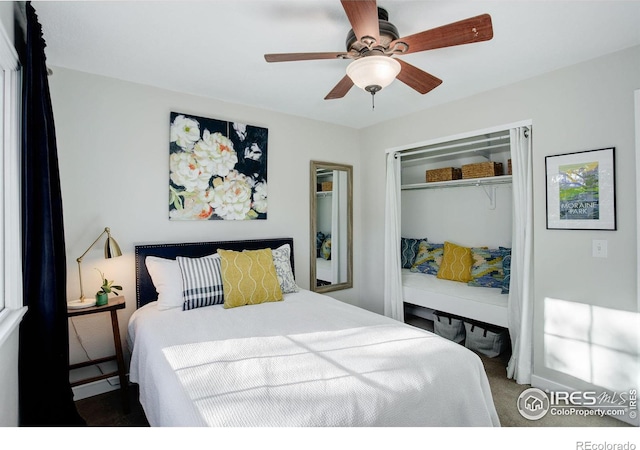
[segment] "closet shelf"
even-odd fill
[[[512,183],[512,175],[504,175],[500,176],[466,179],[436,182],[401,185],[401,190],[423,189],[444,188],[454,187],[473,186],[487,185],[508,184]]]

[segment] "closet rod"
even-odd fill
[[[461,147],[476,144],[484,143],[493,141],[498,140],[510,139],[510,134],[505,136],[500,136],[489,138],[468,142],[448,145],[440,146],[441,147],[424,148],[411,151],[403,152],[398,152],[401,158],[407,156],[424,153],[431,152],[438,150],[442,150]]]
[[[468,153],[472,151],[476,151],[480,152],[486,150],[494,149],[504,147],[510,147],[510,143],[501,143],[503,144],[498,144],[490,146],[473,149],[460,150],[446,153],[447,154],[429,155],[409,160],[411,161],[406,161],[407,163],[411,162],[420,161],[433,158],[439,158],[461,154]],[[480,155],[487,157],[486,155]]]

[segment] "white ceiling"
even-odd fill
[[[375,96],[376,108],[372,111],[370,95],[354,86],[343,99],[324,100],[325,96],[343,76],[350,60],[324,60],[297,62],[266,63],[263,56],[267,53],[343,51],[350,26],[339,0],[235,1],[194,1],[183,1],[36,1],[32,2],[43,28],[48,64],[261,108],[357,128],[361,128],[617,51],[640,43],[640,1],[414,1],[380,0],[378,5],[388,10],[390,20],[404,36],[485,13],[492,16],[494,38],[490,41],[417,53],[401,57],[406,61],[442,79],[444,84],[423,96],[397,80]]]

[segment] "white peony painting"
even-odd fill
[[[250,220],[267,218],[267,152],[268,132],[266,128],[172,112],[170,116],[170,153],[169,216],[170,220]]]

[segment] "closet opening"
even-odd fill
[[[480,323],[511,334],[508,344],[514,343],[508,370],[512,378],[519,377],[518,382],[527,382],[531,369],[530,359],[532,308],[531,302],[532,210],[531,120],[404,146],[387,150],[387,180],[385,240],[386,279],[385,294],[385,314],[403,321],[405,306],[418,312],[419,316],[431,320],[444,314],[474,324]]]

